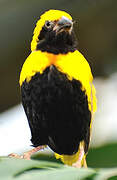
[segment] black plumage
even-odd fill
[[[32,136],[31,140],[34,146],[36,147],[40,145],[49,145],[52,150],[59,154],[63,154],[72,155],[78,151],[79,144],[83,139],[85,143],[85,152],[87,152],[89,143],[90,131],[91,113],[88,108],[87,96],[83,90],[82,92],[82,87],[81,83],[77,80],[74,79],[70,81],[66,75],[58,71],[56,67],[52,65],[44,70],[43,74],[36,73],[28,83],[24,81],[21,87],[22,100],[23,104],[28,120],[31,131]]]
[[[38,36],[39,41],[38,41],[36,50],[41,50],[42,52],[46,52],[56,54],[67,54],[69,52],[74,52],[77,48],[77,43],[75,34],[73,30],[72,31],[70,35],[68,32],[63,31],[62,33],[56,34],[56,32],[51,30],[50,28],[49,30],[44,26],[41,31],[39,37]]]

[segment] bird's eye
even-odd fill
[[[46,21],[45,23],[45,27],[49,28],[52,27],[52,22],[50,21]]]

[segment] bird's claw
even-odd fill
[[[23,158],[19,155],[15,153],[12,153],[8,155],[8,157],[12,157],[20,159],[21,159]]]
[[[72,166],[77,168],[81,168],[81,163],[82,162],[78,161],[77,162],[72,164]]]

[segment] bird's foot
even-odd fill
[[[82,161],[77,161],[77,162],[72,164],[73,167],[80,168],[82,167],[81,162]]]
[[[7,156],[12,157],[20,159],[25,159],[30,160],[31,159],[31,155],[40,150],[44,149],[46,146],[45,145],[43,146],[39,146],[30,150],[31,151],[26,152],[22,155],[17,155],[19,154],[12,153]]]
[[[79,168],[83,167],[81,166],[84,165],[84,157],[85,159],[84,152],[84,148],[82,144],[80,144],[79,151],[79,155],[78,160],[74,163],[71,165],[74,167]],[[83,162],[83,163],[82,164],[82,162]]]
[[[11,157],[19,159],[23,159],[30,160],[31,158],[31,156],[29,152],[25,152],[23,155],[19,155],[15,153],[12,153],[7,156],[10,157]]]
[[[20,159],[21,157],[21,156],[15,153],[12,153],[8,155],[8,157],[12,157]]]

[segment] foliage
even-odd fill
[[[83,168],[79,169],[63,165],[60,161],[55,159],[52,154],[45,154],[39,153],[32,157],[34,158],[30,160],[28,160],[11,158],[7,157],[0,157],[0,179],[5,180],[16,180],[14,179],[21,180],[40,180],[38,179],[45,180],[49,180],[47,179],[54,180],[105,180],[107,179],[112,180],[116,180],[117,178],[117,164],[116,155],[115,157],[117,150],[117,144],[110,144],[112,145],[107,145],[99,148],[95,148],[90,150],[89,153],[87,160],[88,160],[88,164],[94,168],[86,168],[88,169]],[[111,168],[106,168],[110,165]],[[97,166],[96,164],[97,161]],[[99,165],[100,162],[100,167]],[[104,166],[106,167],[105,169]]]

